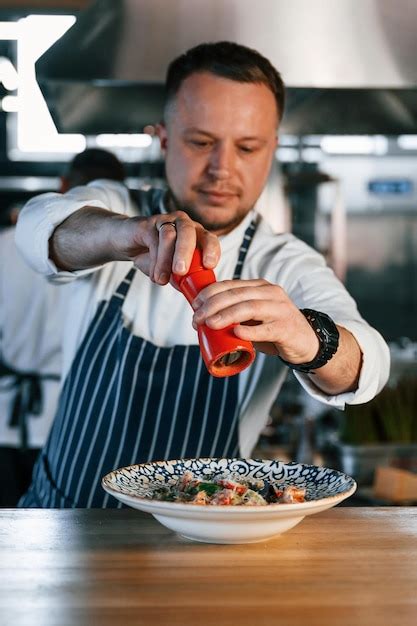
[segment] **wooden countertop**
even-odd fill
[[[181,538],[163,527],[150,516],[133,510],[0,510],[0,625],[27,626],[137,626],[276,626],[409,626],[417,624],[417,508],[351,508],[339,507],[306,518],[292,530],[269,542],[246,545],[214,545],[197,543]]]

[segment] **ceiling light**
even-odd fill
[[[75,17],[71,15],[30,15],[19,20],[16,24],[18,28],[17,65],[19,105],[17,115],[17,145],[12,143],[9,150],[9,156],[13,159],[31,158],[35,160],[41,158],[40,153],[45,153],[47,159],[54,154],[66,154],[70,155],[82,151],[86,145],[85,136],[77,134],[59,134],[53,121],[36,79],[35,70],[35,64],[38,58],[58,40],[75,22]]]
[[[144,148],[149,147],[152,143],[152,137],[148,134],[99,134],[96,138],[96,144],[102,147],[125,148],[125,147],[138,148]]]
[[[402,135],[398,137],[397,142],[399,147],[405,150],[417,150],[417,135]]]
[[[382,155],[387,153],[388,147],[388,139],[380,135],[371,136],[365,135],[350,136],[346,135],[329,135],[322,138],[320,144],[323,151],[330,154],[373,154]]]
[[[0,24],[0,40],[16,40],[18,37],[18,27],[17,22],[1,21]]]

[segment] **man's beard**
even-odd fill
[[[167,190],[166,203],[168,211],[184,211],[192,220],[201,224],[206,230],[214,232],[222,231],[229,232],[239,225],[249,212],[249,210],[243,211],[234,216],[234,218],[227,221],[216,222],[205,220],[204,215],[200,215],[194,208],[192,205],[181,204],[180,202],[173,193],[171,189]]]

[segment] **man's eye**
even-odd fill
[[[210,142],[206,141],[198,140],[191,140],[190,143],[194,146],[200,148],[205,148],[210,146]]]
[[[249,154],[255,151],[255,148],[251,146],[246,146],[242,145],[244,146],[239,146],[239,149],[241,152]]]

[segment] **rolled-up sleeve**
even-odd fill
[[[380,392],[388,381],[390,368],[390,354],[388,346],[378,331],[371,327],[364,321],[338,321],[338,324],[344,327],[352,333],[359,345],[362,353],[362,365],[357,388],[355,391],[332,396],[326,394],[318,389],[313,383],[309,376],[294,371],[295,376],[306,391],[314,398],[331,406],[342,409],[348,404],[361,404],[372,400],[376,394]]]
[[[306,391],[314,398],[331,406],[343,409],[346,404],[361,404],[369,401],[380,391],[388,381],[390,368],[390,354],[388,346],[379,332],[368,324],[359,313],[356,303],[325,262],[323,257],[301,242],[290,239],[288,245],[283,249],[281,254],[286,255],[285,272],[278,273],[274,282],[282,285],[298,308],[311,308],[328,314],[336,324],[347,329],[355,338],[362,352],[362,363],[357,390],[337,395],[329,395],[321,391],[314,384],[314,377],[294,371],[295,376]],[[278,263],[272,263],[272,267],[278,267]]]
[[[86,186],[74,188],[65,194],[55,193],[48,193],[37,196],[28,201],[20,213],[16,229],[16,245],[25,260],[34,271],[49,277],[56,276],[66,280],[95,271],[96,268],[71,272],[59,270],[49,257],[49,240],[57,226],[78,210],[87,206],[110,210],[117,213],[126,214],[131,210],[128,190],[121,184],[109,181],[95,181]]]

